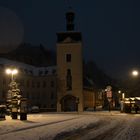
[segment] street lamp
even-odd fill
[[[12,119],[17,119],[19,106],[19,102],[17,101],[20,101],[21,96],[20,93],[20,89],[19,91],[17,83],[14,81],[14,74],[15,76],[18,72],[18,70],[16,69],[11,69],[9,68],[5,70],[6,74],[11,75],[11,81],[9,85],[10,89],[8,90],[7,101],[7,108],[11,109],[10,110],[11,115]]]
[[[122,93],[122,100],[126,99],[125,98],[125,93]]]
[[[120,90],[117,92],[119,93],[119,97],[120,109],[121,112],[124,112],[124,107],[125,97],[125,93]]]
[[[18,70],[16,69],[8,69],[10,68],[6,69],[6,74],[10,75],[11,73],[11,80],[13,83],[14,79],[14,75],[18,74]]]
[[[119,89],[118,93],[119,105],[120,103],[120,102],[122,98],[121,97],[122,91],[120,90]]]
[[[12,119],[17,119],[18,113],[19,111],[20,115],[20,120],[27,120],[27,99],[22,97],[20,91],[19,87],[18,89],[18,85],[14,80],[14,75],[18,74],[18,70],[16,69],[11,69],[9,68],[5,70],[6,74],[11,75],[11,82],[9,86],[11,88],[8,91],[8,95],[11,95],[7,97],[7,105],[10,110]]]
[[[118,92],[120,95],[121,91],[121,90],[119,90]]]
[[[139,74],[140,73],[136,70],[133,70],[132,72],[132,76],[137,77]]]
[[[125,93],[123,91],[123,94],[121,90],[118,91],[119,95],[119,99],[121,94],[121,99],[124,100],[125,98]]]

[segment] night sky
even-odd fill
[[[65,31],[65,13],[71,5],[76,14],[75,22],[76,30],[81,31],[83,36],[84,56],[86,60],[90,59],[95,61],[98,66],[108,74],[116,78],[127,78],[131,69],[140,69],[140,0],[68,0],[15,0],[0,0],[0,46],[17,43],[22,42],[26,42],[35,45],[43,44],[46,48],[50,48],[55,50],[56,36],[56,32]]]

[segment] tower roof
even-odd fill
[[[64,42],[65,44],[65,39],[66,41],[69,37],[71,39],[68,39],[72,41],[70,42],[78,42],[82,41],[82,37],[81,32],[61,32],[57,33],[57,42],[62,42],[60,43]]]

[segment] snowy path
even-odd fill
[[[89,128],[82,130],[76,132],[72,134],[73,133],[69,133],[69,136],[57,137],[55,140],[61,139],[62,140],[140,140],[140,116],[136,117],[137,116],[128,115],[119,117],[121,116],[104,117],[104,119],[101,119],[100,117],[100,121],[97,125],[93,125]]]
[[[136,115],[132,115],[126,114],[123,115],[119,114],[114,114],[114,115],[107,113],[97,114],[99,113],[89,113],[88,115],[86,114],[41,114],[29,115],[28,117],[28,121],[12,120],[8,118],[4,121],[0,121],[0,140],[140,140],[140,114]]]

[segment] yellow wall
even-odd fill
[[[60,99],[64,96],[68,94],[70,94],[74,96],[79,98],[79,102],[78,109],[79,111],[83,111],[83,72],[82,59],[83,61],[82,54],[82,44],[81,42],[73,43],[65,43],[61,42],[63,43],[57,43],[57,76],[58,86],[62,85],[58,89],[58,109],[56,110],[61,111]],[[67,69],[71,69],[72,81],[72,90],[70,91],[66,91],[66,81]],[[66,54],[71,54],[71,62],[66,62]]]

